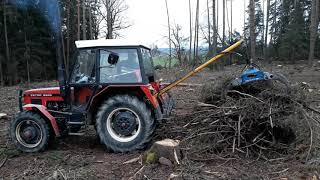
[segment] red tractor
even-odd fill
[[[94,125],[101,141],[107,148],[115,152],[126,152],[143,149],[151,139],[157,122],[169,116],[174,104],[173,100],[167,92],[196,73],[200,71],[226,54],[230,53],[242,44],[242,40],[236,43],[224,51],[178,80],[165,87],[161,87],[161,83],[155,81],[153,62],[150,53],[150,49],[143,45],[126,43],[116,40],[100,40],[76,41],[78,51],[74,60],[74,65],[67,80],[65,67],[62,56],[61,18],[55,14],[60,14],[58,1],[44,1],[37,2],[41,12],[53,16],[45,16],[51,28],[56,46],[59,87],[28,90],[24,92],[20,91],[19,96],[20,111],[10,123],[10,135],[13,142],[20,151],[31,153],[46,150],[50,141],[56,137],[67,135],[81,135],[80,129],[89,125]],[[23,5],[30,5],[30,1],[18,1]]]
[[[65,69],[60,57],[58,57],[58,65],[59,69],[58,74],[60,87],[37,89],[28,90],[24,92],[20,91],[19,103],[21,112],[17,114],[10,124],[10,134],[13,141],[17,148],[21,151],[31,153],[45,150],[50,142],[54,137],[58,137],[66,135],[81,135],[78,130],[89,125],[94,125],[101,142],[109,149],[115,152],[127,152],[135,150],[143,149],[151,139],[156,127],[156,122],[168,117],[173,107],[174,101],[167,93],[163,93],[159,94],[161,87],[160,83],[155,81],[153,62],[150,53],[150,49],[139,44],[130,44],[121,42],[118,40],[92,40],[88,41],[77,41],[76,44],[78,51],[75,57],[73,69],[70,73],[70,77],[66,80]]]

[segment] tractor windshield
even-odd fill
[[[140,83],[142,82],[142,78],[141,74],[139,61],[138,52],[136,48],[131,48],[133,49],[110,49],[100,50],[100,83]],[[118,61],[115,63],[110,62],[110,61],[109,57],[111,53],[116,53],[119,57]]]

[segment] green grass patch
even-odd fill
[[[157,56],[159,57],[155,57],[153,58],[154,66],[161,65],[159,66],[165,67],[166,62],[167,62],[167,66],[169,66],[169,61],[168,57],[162,56]],[[172,58],[171,65],[172,67],[176,65],[177,64],[179,64],[178,59],[174,58]]]
[[[64,157],[62,152],[58,151],[52,151],[48,154],[48,158],[51,160],[56,161],[62,160],[63,158]]]
[[[15,149],[1,148],[0,149],[0,158],[8,157],[10,158],[18,156],[22,153],[21,152]]]

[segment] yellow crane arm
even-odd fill
[[[206,62],[194,70],[188,73],[187,75],[180,79],[172,83],[160,90],[161,91],[154,95],[157,96],[158,96],[163,94],[175,87],[186,80],[191,77],[198,72],[202,70],[214,62],[218,60],[224,56],[224,55],[229,53],[236,49],[237,48],[242,44],[243,40],[241,40],[229,47],[219,54]]]

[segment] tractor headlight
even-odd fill
[[[149,86],[149,89],[152,95],[155,95],[156,93],[155,89],[151,86]]]

